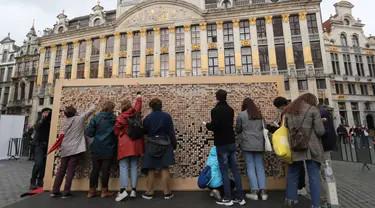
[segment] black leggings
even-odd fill
[[[97,188],[98,186],[98,182],[100,170],[102,170],[102,175],[101,180],[102,184],[102,188],[108,188],[109,179],[110,175],[110,171],[112,163],[112,159],[108,159],[94,158],[94,156],[92,160],[93,166],[90,178],[90,188]]]

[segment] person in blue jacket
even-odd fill
[[[221,172],[220,171],[219,164],[217,156],[216,146],[213,146],[210,151],[209,156],[206,162],[206,166],[210,166],[211,170],[210,183],[208,184],[208,188],[212,190],[211,191],[210,196],[215,198],[217,200],[221,200],[221,196],[225,195],[224,194],[224,189]],[[235,183],[232,179],[230,182],[232,190],[233,189],[235,188]]]

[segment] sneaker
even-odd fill
[[[256,200],[254,201],[259,200],[258,195],[258,191],[254,190],[249,194],[246,194],[246,198],[250,199],[251,200]]]
[[[223,200],[217,201],[215,202],[219,205],[228,206],[233,206],[234,204],[232,200],[225,199],[221,199]]]
[[[211,197],[215,198],[215,200],[220,201],[221,200],[221,196],[219,191],[215,189],[213,189],[210,194]]]
[[[268,199],[268,195],[267,195],[265,190],[261,190],[260,193],[261,198],[264,202],[265,201]]]
[[[127,191],[125,189],[121,194],[119,191],[115,199],[116,202],[119,202],[125,199],[128,195]]]
[[[171,199],[175,196],[174,195],[171,191],[169,194],[165,195],[164,194],[164,199],[167,200]]]
[[[307,192],[305,188],[300,189],[298,191],[298,195],[304,196],[307,195]]]
[[[145,192],[145,193],[142,194],[142,198],[145,199],[149,200],[153,199],[154,196],[152,195],[150,195]]]
[[[233,200],[233,202],[242,206],[246,205],[246,201],[244,199],[240,198],[237,198]]]
[[[54,193],[51,192],[50,195],[50,197],[54,198],[62,196],[62,194],[60,192]]]
[[[136,191],[134,190],[132,190],[130,196],[132,198],[136,198]]]
[[[70,197],[73,195],[69,192],[65,192],[62,194],[62,198],[65,199]]]

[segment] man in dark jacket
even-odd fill
[[[337,129],[337,133],[339,137],[339,142],[341,142],[341,139],[345,145],[347,143],[348,133],[346,128],[345,128],[341,123]]]
[[[207,129],[214,132],[214,145],[216,146],[219,163],[220,170],[223,178],[224,192],[224,198],[216,203],[222,205],[230,206],[234,203],[238,203],[241,205],[245,205],[246,203],[243,197],[242,183],[240,173],[237,167],[236,160],[236,150],[235,137],[233,125],[234,119],[234,110],[230,107],[226,101],[227,97],[227,92],[223,90],[218,90],[216,93],[217,105],[211,111],[211,123],[206,124]],[[230,168],[233,174],[235,181],[236,185],[237,197],[233,202],[231,195],[230,180],[229,178],[228,167]]]
[[[44,108],[42,111],[42,117],[40,121],[34,126],[36,132],[32,143],[35,145],[35,163],[32,171],[32,175],[30,181],[30,189],[33,190],[37,189],[39,187],[43,187],[43,181],[44,177],[46,160],[46,156],[48,145],[50,130],[52,111],[50,108]]]

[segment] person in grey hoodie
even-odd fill
[[[242,108],[242,112],[239,113],[237,120],[236,129],[236,133],[239,134],[240,142],[240,147],[244,154],[245,160],[247,167],[247,171],[248,177],[250,181],[251,187],[251,193],[246,195],[247,198],[253,200],[258,200],[258,196],[259,194],[262,200],[267,200],[268,196],[266,193],[266,179],[264,167],[263,163],[264,159],[265,145],[265,139],[263,133],[263,128],[265,128],[265,122],[260,111],[254,102],[251,98],[247,98],[243,101]]]

